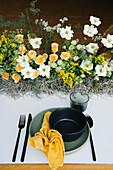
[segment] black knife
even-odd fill
[[[13,155],[12,162],[15,162],[16,161],[16,157],[18,148],[19,142],[21,131],[25,126],[25,124],[26,116],[24,115],[20,115],[19,123],[18,126],[19,130],[16,142],[14,151]]]
[[[21,162],[23,162],[25,157],[26,150],[28,141],[29,133],[29,127],[32,120],[32,115],[30,114],[29,113],[28,118],[26,130],[26,132],[25,136],[23,148],[21,158]]]

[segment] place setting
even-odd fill
[[[77,92],[72,92],[69,97],[70,97],[70,107],[60,107],[47,109],[42,111],[36,115],[33,119],[30,124],[29,131],[30,137],[28,140],[29,144],[33,147],[42,150],[44,154],[48,157],[48,162],[51,169],[54,169],[55,163],[54,164],[54,159],[56,160],[57,164],[55,168],[63,165],[64,156],[75,152],[83,147],[85,143],[89,138],[90,142],[91,151],[92,155],[92,159],[95,163],[96,159],[96,156],[95,149],[91,132],[91,129],[93,125],[93,120],[90,115],[82,113],[86,110],[88,104],[89,98],[88,94]],[[59,161],[59,156],[61,160],[61,162],[59,162]],[[57,161],[58,158],[58,163]]]

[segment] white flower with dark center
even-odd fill
[[[32,67],[28,66],[30,67],[27,67],[21,70],[21,74],[25,77],[22,78],[26,79],[27,78],[34,79],[34,77],[33,77],[35,73],[36,70],[32,69]]]
[[[113,35],[108,34],[107,37],[108,38],[102,38],[102,41],[101,41],[104,45],[104,46],[108,48],[112,48],[113,46]]]
[[[50,66],[49,65],[41,64],[39,68],[37,70],[39,71],[39,75],[41,75],[42,77],[46,77],[44,76],[49,77],[50,73]]]
[[[28,67],[29,65],[28,60],[28,56],[26,55],[21,55],[23,56],[19,56],[19,58],[15,60],[20,64],[21,67]]]
[[[92,53],[98,52],[96,51],[100,48],[99,47],[97,43],[88,43],[90,44],[86,45],[86,50],[91,53],[94,54]]]
[[[99,26],[101,23],[100,18],[92,16],[91,15],[89,20],[93,26],[94,25]]]
[[[65,27],[67,28],[60,28],[60,33],[61,37],[66,39],[68,40],[72,39],[70,38],[73,37],[73,33],[74,33],[72,29],[71,31],[71,27],[67,26]]]
[[[32,39],[34,38],[30,39],[30,41],[29,41],[33,48],[35,49],[40,48],[41,43],[41,39],[43,38],[39,38],[35,37],[37,38]]]
[[[84,25],[84,28],[83,33],[88,36],[91,37],[92,37],[98,33],[97,27],[96,29],[94,26],[95,25],[88,26],[90,25]]]
[[[92,70],[93,68],[93,63],[87,59],[88,60],[83,60],[80,66],[82,69],[87,70]]]
[[[105,77],[107,73],[106,67],[105,67],[101,65],[98,65],[95,67],[96,73],[99,77],[100,76]]]

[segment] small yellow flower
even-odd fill
[[[18,83],[20,79],[20,75],[15,73],[12,75],[12,79],[16,82],[14,83]]]
[[[0,60],[2,60],[4,56],[3,54],[0,54]]]
[[[52,52],[55,53],[58,51],[58,44],[57,43],[53,43],[51,44]]]
[[[44,57],[41,55],[40,55],[36,58],[35,62],[36,64],[40,64],[39,65],[44,63],[45,61]]]
[[[2,45],[2,41],[0,41],[0,48]]]
[[[8,80],[9,78],[9,73],[5,73],[1,76],[5,79]]]
[[[12,43],[9,45],[13,48],[16,46],[14,45],[16,44]]]
[[[61,59],[67,60],[69,58],[70,54],[71,53],[66,52],[62,52],[61,55]]]
[[[58,59],[58,55],[56,54],[52,54],[49,56],[49,60],[53,62],[54,62]]]

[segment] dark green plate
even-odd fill
[[[67,152],[69,152],[77,149],[83,145],[86,141],[89,135],[89,128],[88,123],[84,131],[80,137],[74,141],[70,142],[64,142],[65,150]],[[58,108],[50,108],[52,109],[48,109],[41,112],[36,115],[33,119],[30,125],[29,131],[30,135],[30,137],[33,137],[35,133],[39,132],[43,121],[44,114],[49,111],[52,112]]]

